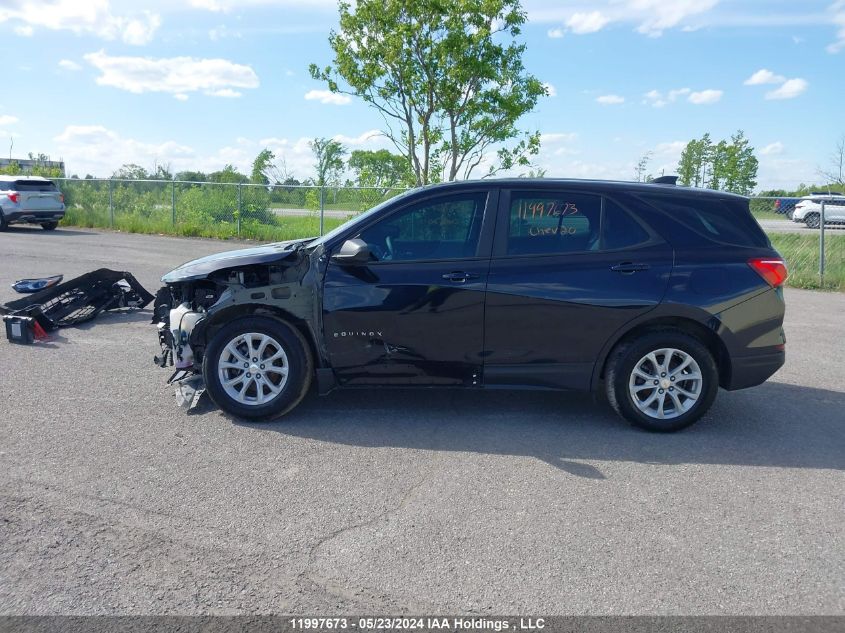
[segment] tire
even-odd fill
[[[1,209],[0,212],[0,232],[6,231],[9,225],[8,224],[3,213]]]
[[[808,213],[804,219],[805,223],[808,228],[820,228],[820,215],[817,213]]]
[[[266,421],[282,416],[298,405],[307,392],[314,374],[313,361],[308,344],[295,328],[278,319],[262,316],[251,316],[238,319],[221,328],[214,336],[207,347],[203,361],[203,376],[209,396],[224,412],[237,417],[257,421]],[[281,371],[272,371],[267,364],[277,370],[288,370],[284,377]],[[250,367],[239,367],[244,360],[250,363]],[[224,378],[236,381],[228,385],[224,384]],[[245,358],[247,345],[253,353]]]
[[[686,428],[703,416],[713,403],[718,389],[719,375],[713,355],[697,338],[678,330],[668,329],[650,332],[636,338],[619,344],[610,355],[605,374],[605,387],[609,403],[618,414],[634,425],[650,431],[671,432]],[[648,360],[650,353],[658,364]],[[668,371],[661,371],[668,363]],[[661,411],[665,417],[659,418]]]
[[[53,221],[55,222],[50,222],[41,224],[42,229],[46,230],[47,231],[51,231],[55,230],[58,226],[58,222]]]

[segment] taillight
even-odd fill
[[[782,204],[780,199],[777,199],[775,202],[775,208],[778,209],[781,207],[781,203]]]
[[[19,202],[20,196],[19,192],[11,191],[7,193],[7,197],[14,203],[16,204]]]
[[[60,203],[64,203],[64,196],[63,194],[59,194],[59,199]]]
[[[753,258],[748,261],[748,265],[753,269],[768,283],[775,288],[780,287],[786,280],[788,276],[788,271],[784,260],[779,258]]]

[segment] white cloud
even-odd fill
[[[99,125],[70,125],[59,135],[54,138],[58,150],[57,155],[63,156],[71,171],[80,174],[90,173],[97,176],[107,177],[122,164],[129,163],[151,166],[155,163],[170,164],[174,169],[187,168],[196,160],[196,154],[192,148],[170,141],[159,143],[151,143],[123,137],[113,131]]]
[[[719,4],[720,0],[593,0],[589,2],[558,2],[554,3],[529,0],[526,4],[531,22],[560,22],[575,33],[593,33],[612,23],[632,23],[637,31],[652,37],[660,36],[664,31],[673,28],[680,28],[686,31],[691,31],[700,28],[701,17]],[[562,37],[566,29],[558,27],[548,31],[549,37]],[[690,23],[691,18],[699,18],[695,23]]]
[[[143,18],[135,18],[127,21],[123,31],[122,38],[125,43],[133,45],[143,45],[152,40],[155,33],[161,24],[161,19],[159,15],[146,11]]]
[[[764,156],[775,155],[783,154],[784,146],[780,141],[776,141],[762,148],[759,153]]]
[[[612,105],[621,104],[625,101],[624,97],[618,95],[612,94],[607,95],[603,95],[596,98],[597,102],[603,105]]]
[[[608,24],[609,20],[604,14],[599,11],[593,11],[588,13],[582,12],[575,13],[566,21],[566,25],[574,34],[585,34],[597,32],[603,28]]]
[[[349,96],[331,92],[330,90],[311,90],[304,95],[305,100],[316,100],[323,104],[342,105],[348,104],[351,100]]]
[[[639,13],[642,20],[636,30],[651,37],[659,37],[665,30],[676,27],[692,16],[698,15],[709,11],[718,4],[720,0],[628,0],[626,4],[629,11]]]
[[[548,96],[552,97],[556,97],[557,95],[557,91],[554,85],[550,83],[544,83],[543,86],[546,90]]]
[[[193,8],[216,12],[225,13],[235,9],[241,9],[250,5],[254,6],[271,5],[287,8],[316,8],[326,10],[336,10],[337,6],[336,0],[310,0],[306,2],[302,0],[187,0],[187,5]]]
[[[769,70],[764,68],[759,70],[752,74],[749,78],[745,80],[744,85],[750,85],[779,84],[787,80],[784,76],[778,75]]]
[[[34,35],[34,30],[32,26],[26,25],[19,25],[14,27],[14,32],[18,35],[24,37],[30,37]]]
[[[759,70],[753,74],[745,81],[745,85],[779,85],[780,87],[766,93],[765,98],[769,100],[790,99],[798,96],[804,92],[809,86],[808,82],[802,78],[795,78],[787,79],[785,76],[776,74],[764,68]]]
[[[686,87],[681,88],[671,89],[665,94],[657,90],[652,90],[644,94],[645,100],[642,102],[656,108],[661,108],[676,101],[680,97],[691,93],[691,89]]]
[[[77,34],[90,33],[107,40],[122,39],[126,44],[139,45],[145,44],[151,40],[161,23],[160,15],[147,11],[132,15],[117,15],[112,12],[109,0],[15,0],[4,2],[0,8],[0,23],[9,21],[22,23],[16,26],[25,33],[35,27],[42,27],[52,30],[68,30]]]
[[[11,125],[18,122],[19,120],[17,117],[9,115],[0,115],[0,126],[6,126]]]
[[[99,85],[111,86],[137,94],[148,92],[161,92],[186,95],[191,92],[200,91],[207,95],[227,97],[241,96],[233,88],[256,88],[259,84],[259,79],[252,68],[223,59],[204,59],[187,57],[162,58],[110,56],[103,51],[84,55],[84,59],[102,73],[95,79]]]
[[[207,152],[202,152],[173,140],[155,141],[133,139],[101,125],[70,125],[54,139],[56,146],[50,149],[53,154],[63,157],[70,172],[82,175],[88,173],[106,178],[124,163],[132,163],[151,168],[155,163],[169,165],[172,171],[195,170],[210,172],[221,169],[228,163],[243,173],[248,173],[255,156],[264,148],[272,149],[279,161],[283,159],[290,172],[300,180],[314,175],[314,155],[308,143],[314,139],[307,137],[295,139],[268,137],[257,141],[239,136],[227,145]],[[372,129],[355,136],[338,134],[332,137],[349,147],[379,148],[392,147],[379,130]]]
[[[63,59],[58,62],[58,66],[64,70],[73,71],[78,71],[82,70],[82,66],[74,61],[66,59]]]
[[[836,40],[826,47],[827,53],[836,54],[845,48],[845,0],[839,0],[828,7],[832,14],[832,23],[837,27],[836,36]]]
[[[688,102],[698,105],[712,104],[717,102],[723,97],[723,90],[708,89],[689,93]]]
[[[768,100],[781,100],[794,98],[806,91],[809,85],[807,81],[801,78],[787,79],[779,88],[766,93],[765,98]]]
[[[189,96],[183,93],[176,93],[175,95],[174,93],[174,98],[180,101],[187,101],[189,98]]]

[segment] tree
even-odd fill
[[[373,187],[379,189],[382,196],[391,189],[400,186],[405,186],[414,182],[414,177],[410,170],[409,165],[405,157],[392,153],[388,150],[383,149],[377,151],[357,150],[353,151],[348,161],[348,166],[354,173],[356,177],[356,185],[364,187]]]
[[[383,132],[406,159],[418,185],[469,176],[483,161],[492,161],[487,175],[516,166],[529,166],[528,156],[539,152],[539,132],[523,133],[516,126],[518,120],[534,108],[540,96],[548,93],[540,81],[525,71],[522,60],[526,46],[513,43],[527,17],[518,0],[453,0],[447,3],[442,0],[359,0],[353,9],[349,2],[340,1],[340,29],[328,38],[335,55],[334,64],[320,69],[315,63],[310,66],[311,77],[326,82],[332,92],[357,96],[379,112],[386,124]]]
[[[648,164],[651,160],[653,152],[647,150],[642,156],[638,162],[635,171],[635,178],[637,182],[645,182],[650,179],[646,174]]]
[[[834,183],[838,185],[845,185],[845,134],[843,134],[837,142],[834,150],[830,157],[830,165],[828,169],[824,170],[820,170],[820,175],[827,179],[830,183]]]
[[[333,139],[321,138],[316,138],[309,142],[309,146],[314,154],[316,161],[316,179],[315,184],[318,186],[324,186],[336,183],[344,168],[344,157],[346,153],[346,148],[339,142]]]
[[[723,190],[748,196],[755,186],[759,163],[748,140],[741,130],[731,136],[730,141],[722,140],[714,144],[708,132],[700,139],[690,141],[682,152],[678,166],[679,182],[685,186],[706,187],[717,190]]]
[[[249,182],[249,178],[237,171],[235,167],[230,164],[226,164],[223,170],[208,174],[208,179],[210,182],[221,183],[237,183],[241,184]]]
[[[124,164],[112,174],[112,178],[127,180],[146,180],[150,179],[151,175],[145,168],[136,164]]]
[[[175,179],[180,181],[199,182],[204,182],[208,180],[208,176],[204,172],[198,171],[191,171],[189,170],[176,173]]]
[[[272,165],[275,157],[274,153],[269,149],[265,148],[257,155],[252,164],[251,181],[257,184],[269,184],[269,179],[267,175],[267,172]]]

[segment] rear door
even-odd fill
[[[38,180],[34,179],[20,179],[14,182],[14,189],[20,193],[20,203],[22,210],[29,211],[50,211],[61,210],[63,205],[62,196],[55,184],[51,181]]]
[[[593,367],[603,345],[623,324],[654,308],[664,295],[672,267],[673,252],[670,246],[610,197],[577,190],[540,188],[502,191],[497,230],[488,283],[485,321],[484,384],[526,384],[559,388],[588,388]]]
[[[437,385],[480,385],[482,364],[484,297],[495,216],[496,192],[485,187],[399,203],[393,211],[370,224],[355,236],[368,244],[373,260],[366,264],[343,264],[330,260],[325,276],[323,300],[323,328],[332,367],[340,384]]]

